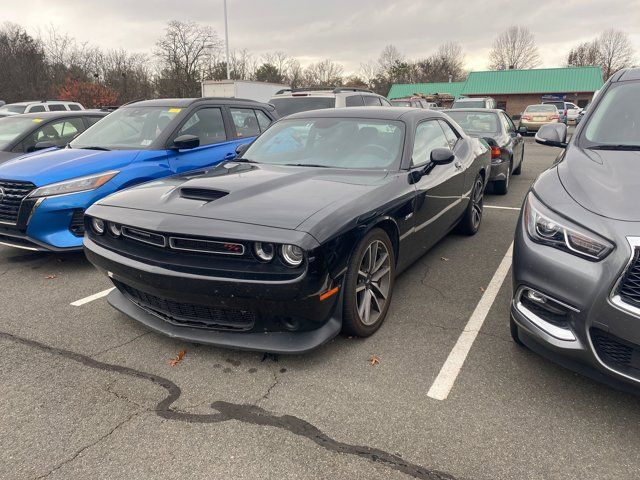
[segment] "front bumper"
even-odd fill
[[[232,348],[280,353],[303,353],[318,347],[337,335],[341,329],[341,295],[337,294],[321,301],[320,294],[333,287],[335,283],[326,273],[320,276],[309,275],[307,270],[297,278],[281,281],[270,281],[215,277],[173,270],[169,267],[145,263],[100,246],[87,237],[85,241],[85,251],[88,259],[100,270],[110,277],[117,288],[108,298],[112,306],[150,328],[166,335],[188,341]]]
[[[533,242],[525,232],[521,217],[516,230],[513,254],[513,279],[514,297],[511,304],[511,316],[518,326],[526,344],[533,341],[555,360],[569,365],[578,364],[595,373],[598,378],[607,377],[640,388],[640,362],[640,317],[632,315],[615,306],[611,301],[611,293],[627,266],[632,253],[630,245],[618,243],[616,250],[603,260],[598,262],[588,261],[559,250]],[[566,318],[561,321],[554,320],[553,316],[538,315],[521,302],[523,289],[532,289],[565,306]],[[621,364],[619,353],[628,348],[630,365]]]

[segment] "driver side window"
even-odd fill
[[[426,165],[430,160],[430,156],[433,149],[438,148],[450,148],[449,143],[444,133],[437,120],[422,122],[417,126],[415,136],[411,167]]]
[[[208,145],[227,141],[227,137],[221,110],[220,108],[203,108],[196,111],[183,125],[175,137],[188,134],[197,136],[200,140],[200,146]]]

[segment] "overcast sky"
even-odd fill
[[[486,68],[488,51],[496,34],[511,24],[528,26],[535,33],[543,66],[561,66],[570,47],[579,42],[591,39],[604,29],[613,27],[630,33],[636,52],[636,63],[640,62],[640,0],[564,0],[560,1],[538,0],[528,1],[394,0],[228,0],[230,40],[231,49],[247,49],[257,54],[280,49],[297,58],[304,64],[327,58],[342,63],[347,72],[358,72],[361,63],[376,58],[385,45],[393,44],[409,58],[427,57],[444,41],[458,41],[465,49],[467,69],[481,70]],[[123,48],[133,51],[151,51],[156,41],[162,34],[166,21],[171,19],[192,20],[210,25],[224,37],[223,0],[0,0],[0,21],[10,21],[23,25],[31,34],[52,24],[82,41],[87,41],[105,48]]]

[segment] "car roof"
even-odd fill
[[[446,118],[445,115],[437,111],[426,109],[406,107],[357,107],[320,109],[301,112],[289,115],[285,119],[320,118],[367,118],[381,120],[413,120],[419,118],[424,118],[425,115],[437,118]]]
[[[629,81],[640,80],[640,68],[627,68],[629,69],[624,69],[617,72],[611,77],[611,82],[625,81]]]
[[[150,107],[154,106],[163,107],[179,107],[186,108],[197,103],[214,103],[227,105],[246,104],[254,104],[265,106],[269,105],[253,100],[249,99],[222,97],[204,97],[200,98],[168,98],[138,101],[129,103],[122,106],[121,108],[134,107]]]
[[[3,105],[6,106],[15,105],[22,106],[26,106],[34,104],[53,103],[75,104],[79,103],[78,102],[63,100],[37,100],[35,101],[28,101],[16,102],[8,104]]]
[[[75,111],[64,111],[42,112],[19,114],[13,115],[13,117],[40,118],[47,119],[77,116],[106,116],[108,112],[104,112],[96,110],[77,110]]]

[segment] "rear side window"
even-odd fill
[[[365,106],[380,106],[382,105],[378,96],[363,96],[363,101]]]
[[[67,110],[64,104],[49,104],[49,111],[65,111]]]
[[[220,108],[203,108],[193,113],[192,115],[179,130],[176,136],[188,134],[197,136],[200,140],[201,146],[223,142],[227,140],[222,113]]]
[[[43,112],[46,111],[45,107],[42,105],[35,105],[30,108],[29,108],[28,112],[31,113]]]
[[[302,96],[295,97],[275,98],[269,102],[275,106],[277,112],[281,117],[300,112],[328,108],[335,108],[335,97],[324,97]]]
[[[104,117],[96,116],[92,116],[90,117],[84,117],[89,127],[93,125],[103,118]]]
[[[78,104],[69,104],[68,106],[69,110],[74,111],[78,111],[82,110]]]
[[[256,136],[260,134],[260,129],[257,117],[255,111],[252,109],[248,109],[230,108],[230,112],[236,129],[237,136],[241,138]]]
[[[345,103],[346,107],[349,107],[364,106],[364,103],[361,95],[354,95],[346,97]]]
[[[263,111],[259,110],[255,110],[256,115],[258,120],[258,122],[261,132],[262,132],[268,128],[272,122],[272,121]]]
[[[380,98],[380,99],[382,106],[388,106],[388,107],[392,106],[390,102],[385,98]]]

